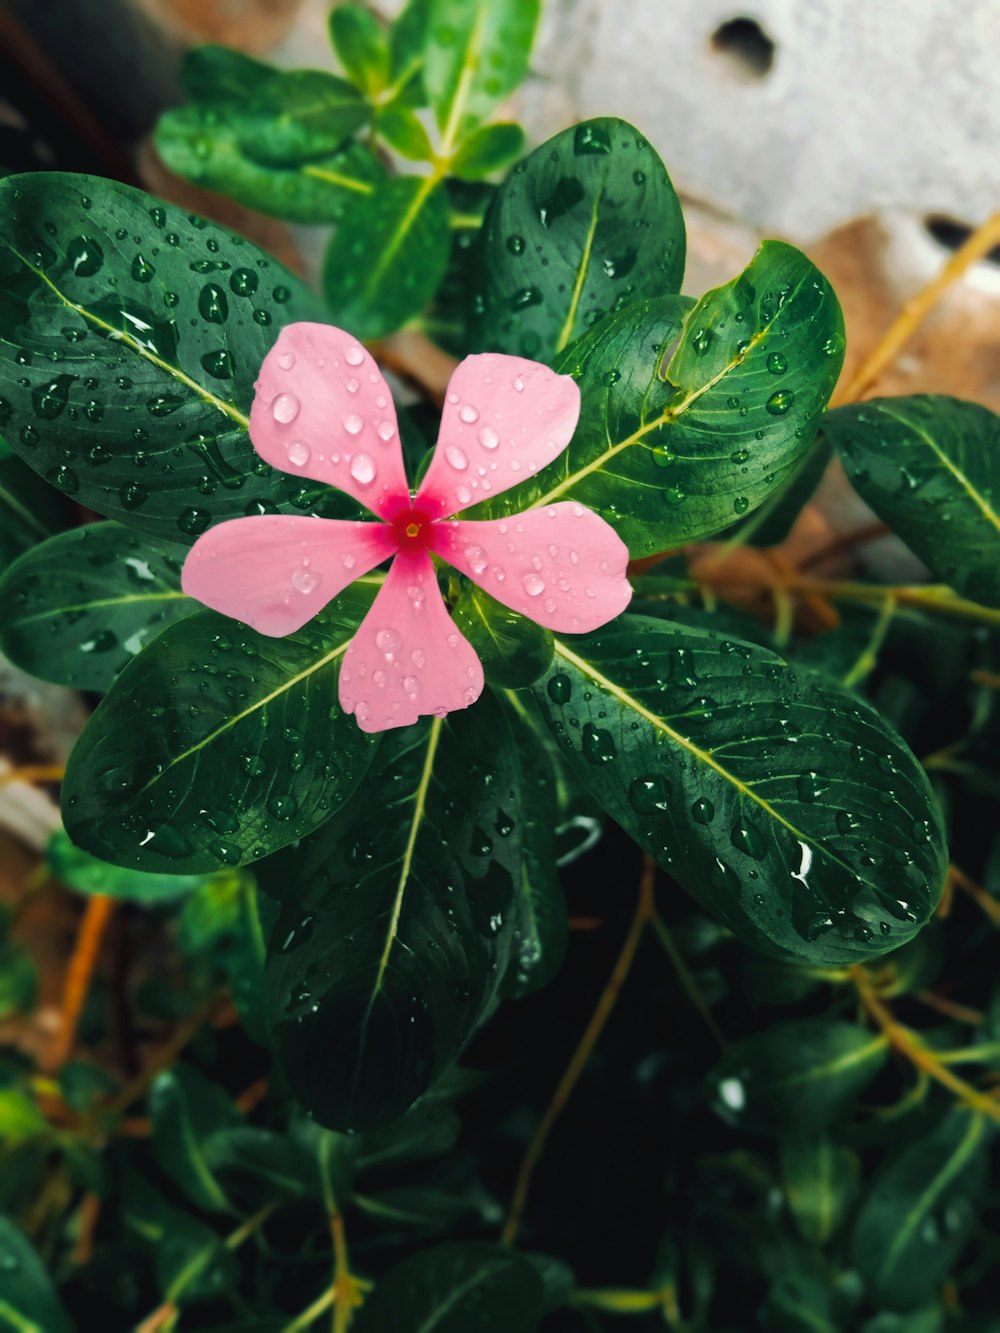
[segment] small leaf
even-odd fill
[[[338,664],[372,598],[375,586],[359,580],[300,631],[281,639],[280,655],[271,640],[210,611],[188,617],[163,633],[122,673],[96,711],[71,755],[62,793],[65,826],[78,846],[115,864],[172,874],[185,874],[253,861],[317,828],[348,797],[371,761],[375,743],[337,703]]]
[[[550,631],[499,603],[477,585],[471,584],[455,604],[453,615],[456,624],[482,661],[487,681],[496,687],[517,689],[531,685],[548,667],[552,659],[553,641]]]
[[[331,41],[338,58],[347,75],[356,86],[369,96],[379,93],[387,86],[390,76],[390,55],[386,33],[372,14],[360,5],[341,3],[332,8],[329,17],[329,28]]]
[[[553,667],[533,689],[566,757],[607,812],[702,904],[752,947],[806,962],[839,964],[883,953],[912,937],[931,914],[940,896],[947,862],[941,819],[923,771],[901,740],[869,705],[821,674],[789,665],[762,647],[665,621],[627,615],[597,632],[567,641],[556,638]]]
[[[447,202],[443,187],[432,178],[403,176],[388,180],[371,194],[360,198],[335,233],[324,260],[323,287],[335,319],[362,338],[371,340],[395,331],[417,314],[430,299],[444,275],[448,261],[450,234]]]
[[[324,71],[300,69],[275,72],[264,78],[252,95],[230,104],[216,115],[224,122],[235,127],[238,144],[246,155],[256,161],[276,165],[299,163],[336,153],[354,133],[371,120],[371,110],[367,102],[350,83]]]
[[[0,1286],[0,1327],[13,1333],[73,1333],[74,1325],[53,1287],[42,1261],[14,1220],[0,1216],[0,1272],[2,1279]]]
[[[504,718],[487,693],[474,708],[384,735],[374,766],[352,802],[305,845],[260,867],[265,880],[296,887],[285,899],[270,945],[266,979],[275,1050],[295,1096],[319,1122],[343,1131],[383,1125],[400,1116],[453,1059],[493,1001],[513,948],[515,879],[519,868],[522,817],[516,754]]]
[[[394,150],[407,159],[419,161],[431,161],[434,156],[434,149],[425,126],[412,109],[401,102],[396,102],[380,110],[377,123],[378,131]]]
[[[842,457],[850,480],[864,500],[938,577],[969,597],[992,606],[1000,605],[1000,476],[996,467],[1000,441],[1000,417],[980,405],[936,394],[869,401],[835,410],[825,418],[823,429]]]
[[[0,579],[0,648],[22,669],[54,683],[101,692],[108,689],[119,672],[164,627],[200,608],[180,591],[180,569],[185,553],[184,547],[145,534],[141,536],[111,522],[85,525],[52,538],[23,555]]]
[[[81,850],[73,844],[65,832],[59,828],[50,836],[45,849],[45,862],[52,876],[70,888],[83,895],[99,894],[121,900],[142,903],[170,902],[193,893],[206,885],[208,877],[201,875],[151,874],[107,863]]]
[[[424,74],[424,85],[447,151],[466,138],[521,81],[526,71],[540,12],[540,0],[430,0]]]
[[[807,1018],[782,1021],[729,1046],[709,1077],[714,1109],[725,1121],[741,1129],[771,1135],[792,1129],[804,1135],[826,1127],[842,1116],[885,1064],[889,1044],[883,1033],[874,1034],[854,1024],[826,1018]]]
[[[500,188],[487,218],[481,246],[481,286],[476,299],[480,312],[474,328],[478,350],[499,351],[549,361],[604,316],[642,298],[660,297],[678,291],[684,271],[685,235],[680,205],[661,159],[635,128],[620,119],[600,118],[574,126],[540,146],[512,171]],[[617,362],[607,357],[600,368],[601,375],[612,372]],[[660,362],[650,367],[647,381],[654,376]],[[651,350],[646,342],[641,349],[644,359]]]
[[[871,1298],[892,1310],[911,1311],[930,1303],[966,1245],[976,1222],[987,1178],[990,1129],[985,1115],[955,1106],[931,1133],[904,1146],[879,1172],[869,1189],[855,1223],[852,1244],[853,1261],[865,1281]]]
[[[162,1170],[195,1205],[211,1212],[232,1212],[232,1206],[206,1157],[206,1142],[220,1130],[238,1125],[239,1117],[224,1093],[190,1066],[178,1065],[158,1076],[151,1089],[150,1108],[153,1124],[153,1152]]]
[[[186,53],[181,65],[180,78],[185,92],[192,100],[217,101],[227,102],[253,96],[266,76],[274,71],[274,67],[226,46],[211,44],[205,44],[193,48]]]
[[[462,1242],[443,1245],[413,1254],[383,1276],[356,1319],[356,1333],[422,1333],[433,1328],[438,1333],[534,1333],[547,1306],[543,1280],[530,1260],[508,1247],[482,1242]]]
[[[780,1145],[781,1172],[787,1201],[803,1238],[815,1245],[826,1245],[839,1228],[859,1192],[861,1171],[859,1157],[851,1149],[835,1143],[825,1135],[804,1138],[797,1135]]]
[[[127,1226],[152,1248],[158,1287],[163,1299],[175,1305],[191,1304],[199,1300],[220,1298],[236,1285],[238,1270],[235,1255],[227,1249],[222,1238],[206,1222],[170,1204],[140,1176],[133,1174],[126,1179],[122,1209],[123,1219]]]
[[[841,1333],[843,1325],[838,1315],[830,1287],[816,1276],[803,1272],[792,1272],[780,1275],[773,1284],[759,1310],[757,1327],[767,1333]]]
[[[464,141],[451,161],[450,168],[453,175],[462,179],[477,180],[508,166],[519,157],[523,150],[525,139],[524,131],[519,124],[504,122],[484,126]]]

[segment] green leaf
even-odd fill
[[[0,461],[0,573],[4,572],[13,561],[37,543],[42,542],[72,520],[72,503],[56,492],[16,457],[2,457]],[[7,409],[0,402],[0,419]]]
[[[385,734],[368,778],[352,801],[304,846],[260,867],[265,880],[296,887],[286,898],[271,940],[267,969],[268,1000],[277,1054],[294,1094],[319,1122],[341,1130],[378,1126],[399,1117],[453,1059],[492,1003],[514,945],[513,893],[519,868],[522,816],[516,753],[502,713],[487,693],[473,709]]]
[[[108,689],[119,672],[164,627],[200,608],[179,590],[180,570],[186,550],[179,545],[108,522],[88,525],[55,536],[24,554],[0,579],[0,648],[25,671],[58,684],[101,692]]]
[[[239,1116],[221,1089],[189,1066],[178,1065],[155,1078],[150,1095],[150,1109],[153,1125],[153,1153],[161,1169],[192,1203],[210,1212],[232,1212],[232,1205],[206,1158],[206,1143],[215,1133],[239,1124]]]
[[[425,126],[413,110],[401,102],[396,102],[380,110],[377,123],[378,131],[394,150],[410,160],[431,161],[434,156],[434,149]]]
[[[209,881],[202,875],[152,874],[124,868],[98,859],[75,846],[64,831],[56,829],[50,837],[45,847],[45,862],[52,876],[73,890],[84,895],[100,894],[120,900],[142,903],[170,902],[204,888]]]
[[[431,175],[423,177],[402,176],[387,180],[372,193],[359,198],[336,231],[325,255],[323,277],[324,290],[334,318],[367,341],[395,331],[416,315],[430,299],[444,275],[447,266],[451,239],[447,201],[443,186]]]
[[[62,793],[66,829],[79,847],[116,864],[181,875],[256,860],[313,830],[347,799],[371,760],[375,742],[337,705],[338,664],[374,594],[374,584],[358,581],[301,630],[276,642],[210,611],[188,617],[163,633],[122,673],[96,711],[71,755]]]
[[[5,1333],[73,1333],[74,1325],[53,1287],[42,1261],[13,1219],[0,1217],[0,1329]]]
[[[3,940],[0,944],[0,1022],[17,1014],[29,1012],[35,1004],[37,989],[37,970],[33,959],[20,945]]]
[[[627,122],[603,117],[573,126],[539,147],[513,170],[500,188],[488,215],[483,235],[475,333],[479,349],[505,352],[549,361],[606,314],[620,312],[628,303],[678,292],[684,274],[685,232],[680,206],[665,167],[650,144]],[[605,356],[600,375],[613,373],[618,359]],[[651,352],[647,342],[636,346],[645,360]],[[651,380],[659,367],[659,357],[644,378]]]
[[[329,16],[329,28],[332,45],[347,75],[356,86],[369,96],[379,93],[388,85],[390,77],[390,56],[387,35],[373,15],[360,5],[344,3],[335,6]]]
[[[476,280],[476,249],[482,219],[497,188],[490,183],[460,181],[452,177],[445,182],[451,208],[452,236],[448,268],[429,307],[421,317],[420,326],[435,342],[459,360],[474,349],[469,335],[470,293]]]
[[[364,1304],[356,1322],[356,1333],[430,1333],[515,1333],[534,1333],[546,1308],[544,1284],[532,1262],[508,1247],[480,1242],[463,1242],[443,1245],[415,1253],[380,1278],[376,1288]]]
[[[226,102],[249,97],[255,94],[262,80],[269,74],[274,72],[274,67],[228,47],[214,44],[205,44],[193,48],[186,53],[181,65],[180,78],[184,90],[191,99]]]
[[[741,1129],[772,1136],[791,1129],[804,1135],[820,1130],[840,1119],[884,1065],[889,1051],[887,1038],[850,1023],[824,1018],[804,1018],[775,1023],[754,1035],[730,1045],[709,1076],[713,1108],[722,1119]]]
[[[338,223],[359,199],[371,194],[385,173],[370,152],[359,144],[350,144],[329,155],[296,164],[272,165],[256,160],[245,151],[235,124],[220,121],[219,111],[208,103],[172,109],[160,116],[154,142],[169,169],[202,188],[226,194],[242,205],[266,214],[302,224]]]
[[[787,1202],[803,1237],[812,1244],[824,1246],[837,1231],[856,1198],[860,1184],[860,1160],[851,1149],[837,1144],[824,1134],[808,1138],[794,1137],[780,1144],[781,1171]]]
[[[305,286],[245,240],[124,185],[81,175],[41,172],[0,181],[0,389],[12,405],[7,437],[21,457],[57,487],[93,509],[170,540],[188,543],[212,522],[264,510],[309,510],[328,492],[272,471],[251,448],[246,419],[261,363],[283,323],[323,316]]]
[[[768,497],[738,529],[740,540],[755,547],[777,546],[786,539],[806,505],[811,501],[824,476],[833,454],[832,447],[822,434],[804,455],[797,468],[783,486],[775,489]]]
[[[809,1273],[791,1273],[781,1274],[772,1285],[758,1312],[758,1328],[768,1333],[841,1333],[843,1326],[837,1315],[832,1294],[828,1286],[817,1277]]]
[[[553,364],[579,381],[582,399],[580,424],[568,450],[533,479],[490,503],[489,513],[496,516],[569,498],[596,510],[618,529],[633,559],[717,533],[782,489],[799,467],[839,373],[843,353],[842,318],[833,290],[804,255],[783,243],[765,242],[741,277],[702,298],[693,309],[679,296],[644,302],[604,320]],[[662,363],[680,333],[680,339],[664,372]]]
[[[931,1303],[968,1241],[976,1221],[988,1174],[989,1123],[983,1114],[955,1106],[931,1133],[904,1146],[878,1173],[865,1198],[854,1227],[852,1244],[853,1262],[865,1280],[871,1299],[893,1310],[910,1311]]]
[[[393,86],[412,89],[417,85],[414,104],[424,105],[422,98],[422,74],[431,4],[431,0],[407,0],[389,29],[389,44]]]
[[[523,151],[525,136],[522,127],[517,123],[503,122],[482,127],[464,141],[451,161],[450,168],[452,174],[460,179],[477,180],[510,165]]]
[[[550,631],[499,603],[477,585],[471,583],[455,604],[453,615],[456,625],[472,645],[483,664],[487,682],[500,688],[521,688],[531,685],[548,667],[552,660],[553,640]]]
[[[1000,444],[1000,417],[980,405],[936,394],[873,400],[835,410],[825,419],[823,430],[839,452],[850,479],[860,495],[935,575],[972,599],[994,606],[1000,605],[1000,474],[996,465]]]
[[[237,904],[237,915],[223,960],[232,995],[247,1034],[262,1045],[267,1044],[266,1017],[263,986],[267,939],[273,928],[277,914],[277,905],[258,890],[250,875],[243,875],[241,881]]]
[[[238,145],[249,158],[269,165],[295,164],[337,153],[354,133],[371,120],[371,108],[356,88],[341,78],[321,70],[300,69],[273,72],[262,80],[252,95],[229,104],[220,114],[224,120],[235,127]]]
[[[905,745],[870,706],[820,673],[789,665],[764,648],[664,621],[627,615],[593,634],[555,641],[555,657],[547,678],[533,687],[561,746],[579,776],[608,813],[703,905],[746,943],[771,953],[812,963],[844,963],[888,951],[915,934],[938,902],[947,864],[941,820],[923,771]]]
[[[29,1140],[51,1136],[51,1126],[33,1099],[18,1087],[3,1087],[0,1091],[0,1143],[7,1147]]]
[[[178,1305],[185,1305],[204,1299],[218,1299],[237,1284],[238,1270],[234,1254],[227,1249],[222,1238],[204,1221],[171,1205],[139,1176],[133,1175],[126,1180],[122,1210],[123,1221],[151,1247],[159,1291],[165,1300]]]
[[[490,115],[494,108],[517,87],[526,72],[540,12],[540,0],[430,0],[427,44],[425,50],[424,85],[442,137],[445,152],[449,152]]]

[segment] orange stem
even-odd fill
[[[60,1029],[49,1056],[50,1067],[56,1069],[62,1066],[70,1056],[75,1042],[77,1027],[95,967],[102,939],[115,906],[115,899],[99,894],[90,897],[87,901],[65,981]]]

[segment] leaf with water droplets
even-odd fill
[[[49,539],[22,556],[0,579],[0,645],[9,658],[26,671],[40,678],[79,689],[105,692],[120,671],[159,631],[200,608],[180,591],[180,569],[185,552],[183,547],[109,523],[89,524]]]
[[[979,404],[939,395],[916,396],[872,400],[834,410],[824,420],[823,433],[834,444],[858,493],[931,570],[933,574],[967,596],[992,606],[1000,605],[1000,472],[996,463],[1000,452],[1000,417]]]
[[[348,798],[371,760],[375,744],[337,704],[338,664],[373,597],[376,585],[359,580],[303,629],[276,642],[213,612],[197,612],[164,631],[123,671],[93,716],[72,754],[62,792],[64,823],[73,840],[86,851],[115,864],[164,873],[187,873],[252,862],[312,831]]]
[[[476,350],[498,351],[549,361],[605,315],[620,311],[632,301],[678,291],[684,274],[685,230],[679,203],[662,161],[640,133],[624,121],[604,117],[572,127],[540,146],[513,170],[500,188],[488,214],[480,243],[480,272],[473,329]]]
[[[6,334],[0,348],[0,392],[6,405],[5,436],[24,461],[77,501],[131,526],[186,545],[212,522],[258,512],[321,512],[332,517],[353,516],[358,510],[340,494],[273,471],[252,449],[246,428],[256,377],[278,331],[286,322],[323,318],[322,308],[303,284],[240,237],[122,184],[72,174],[39,172],[0,181],[0,314]],[[156,268],[154,281],[132,273],[137,252]],[[68,342],[62,332],[69,326],[79,338]]]
[[[989,1173],[989,1148],[993,1134],[989,1120],[980,1112],[956,1104],[930,1133],[910,1142],[885,1163],[868,1188],[854,1225],[852,1244],[853,1261],[875,1300],[893,1310],[912,1311],[934,1300],[953,1265],[965,1247],[978,1218]]]
[[[429,0],[424,51],[423,83],[447,152],[451,151],[485,120],[496,106],[517,87],[525,74],[540,12],[540,0]]]
[[[813,963],[843,963],[884,953],[911,938],[928,919],[940,896],[947,864],[941,817],[922,769],[893,729],[864,701],[818,672],[791,666],[763,647],[679,624],[627,615],[601,630],[564,643],[557,635],[550,673],[533,688],[561,746],[579,775],[611,816],[701,903],[745,942],[762,950]]]
[[[489,504],[488,513],[496,516],[571,498],[601,513],[626,541],[633,559],[720,532],[782,490],[796,474],[813,441],[817,425],[839,373],[843,352],[842,319],[836,297],[827,282],[804,254],[782,243],[766,241],[742,275],[707,295],[693,307],[684,297],[666,297],[640,302],[602,321],[554,362],[555,370],[573,375],[581,390],[581,420],[568,449],[542,472]],[[776,342],[785,350],[787,373],[782,381],[787,409],[776,415],[770,408],[776,378],[766,369],[768,351]]]
[[[456,625],[471,644],[482,662],[487,682],[498,687],[519,689],[529,686],[547,669],[552,657],[552,633],[542,626],[499,603],[475,584],[470,585],[455,604],[453,615]]]
[[[294,1095],[320,1123],[341,1130],[380,1125],[397,1118],[454,1058],[492,1003],[512,955],[516,925],[514,890],[520,864],[522,810],[517,759],[504,717],[487,692],[474,709],[428,720],[383,736],[376,761],[354,799],[311,839],[261,866],[262,883],[281,891],[291,884],[269,946],[266,992],[275,1047]]]
[[[45,864],[52,877],[80,894],[88,896],[98,894],[129,902],[146,903],[175,901],[199,890],[210,891],[215,877],[200,875],[152,874],[139,872],[131,868],[127,870],[94,857],[74,845],[62,829],[58,829],[49,837],[44,850]]]

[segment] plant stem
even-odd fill
[[[15,782],[34,783],[61,781],[65,773],[64,766],[46,765],[31,765],[0,772],[0,786]]]
[[[509,1211],[501,1236],[502,1244],[512,1245],[518,1231],[534,1172],[554,1123],[568,1101],[608,1020],[634,960],[637,948],[646,925],[654,918],[655,906],[653,893],[655,865],[650,857],[645,855],[640,879],[638,902],[627,936],[604,991],[538,1126],[520,1165]]]
[[[844,686],[850,688],[867,677],[877,664],[878,654],[898,605],[890,593],[884,597],[880,612],[871,633],[869,641],[853,665],[845,675],[842,682]]]
[[[71,957],[64,985],[60,1029],[49,1054],[48,1064],[51,1069],[59,1069],[70,1056],[74,1045],[78,1023],[94,971],[104,933],[115,907],[115,900],[104,895],[96,894],[88,898]]]
[[[955,865],[951,864],[949,868],[949,877],[953,885],[957,886],[967,893],[978,905],[994,925],[1000,928],[1000,902],[984,888],[979,885]]]
[[[726,1047],[726,1040],[718,1026],[709,1006],[705,1000],[661,916],[654,912],[651,923],[657,936],[674,968],[682,988],[705,1023],[720,1048]]]

